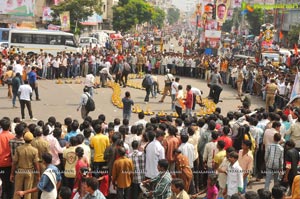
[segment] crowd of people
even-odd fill
[[[289,73],[285,73],[286,67],[279,70],[271,64],[271,60],[264,59],[260,66],[249,60],[234,60],[229,50],[222,56],[198,55],[183,55],[178,53],[156,52],[152,50],[148,52],[132,52],[125,49],[124,53],[97,47],[82,54],[60,52],[55,56],[42,51],[36,55],[13,54],[1,57],[1,82],[8,85],[8,97],[12,99],[12,105],[16,108],[16,97],[20,99],[22,113],[20,118],[11,119],[4,116],[0,121],[0,172],[2,199],[21,198],[102,198],[108,197],[123,198],[151,197],[156,199],[195,198],[205,193],[208,199],[225,198],[259,198],[264,199],[299,198],[299,189],[295,188],[299,183],[298,169],[300,146],[300,110],[289,106],[283,111],[290,97],[294,79]],[[149,79],[144,102],[148,103],[150,92],[155,98],[162,87],[158,82],[156,75],[164,75],[163,95],[159,102],[163,103],[168,91],[172,98],[172,110],[178,113],[177,119],[167,116],[156,116],[147,120],[143,112],[139,113],[137,121],[130,121],[131,106],[134,104],[128,91],[122,101],[124,105],[123,120],[116,118],[112,121],[106,121],[105,114],[99,114],[98,118],[91,118],[86,111],[82,111],[83,122],[67,117],[62,124],[52,115],[46,122],[41,120],[33,123],[23,122],[25,105],[30,111],[31,93],[35,91],[36,100],[40,100],[37,79],[75,78],[80,77],[100,77],[101,86],[105,87],[107,78],[112,79],[126,88],[128,74],[133,73],[140,74],[144,72]],[[184,97],[183,89],[179,82],[181,77],[205,79],[210,87],[209,97],[217,104],[219,102],[223,84],[228,84],[237,89],[237,98],[242,98],[245,93],[260,96],[266,101],[266,107],[252,111],[250,102],[244,100],[242,108],[235,112],[222,113],[221,108],[217,108],[213,114],[197,118],[191,114],[196,102],[202,104],[195,98],[202,95],[201,90],[188,85]],[[256,193],[248,190],[247,185],[254,179],[259,181],[265,176],[265,186]],[[86,85],[79,108],[83,109],[92,94],[92,85]],[[287,59],[280,59],[291,67],[291,58]],[[270,192],[270,183],[274,176],[274,186]],[[35,120],[33,113],[29,111],[30,119]]]
[[[250,59],[235,58],[230,50],[225,50],[222,55],[214,56],[196,53],[184,54],[164,51],[162,52],[157,52],[153,49],[148,51],[147,50],[123,49],[123,51],[119,51],[115,49],[94,47],[86,50],[81,53],[67,53],[63,52],[56,55],[49,54],[41,50],[40,54],[33,55],[15,54],[2,56],[0,64],[0,75],[3,85],[6,81],[8,85],[8,96],[14,98],[11,83],[12,77],[19,72],[23,80],[27,79],[27,74],[32,71],[32,66],[34,66],[36,75],[28,76],[29,83],[36,94],[36,99],[39,100],[38,85],[35,83],[37,78],[44,79],[74,78],[79,77],[86,77],[89,73],[95,76],[100,76],[101,85],[105,86],[107,78],[112,79],[114,75],[116,82],[125,87],[130,73],[137,73],[135,74],[148,73],[154,75],[165,75],[168,73],[181,77],[188,77],[209,80],[212,74],[215,70],[221,76],[222,84],[226,84],[230,85],[237,90],[239,99],[245,93],[257,96],[262,96],[263,100],[267,100],[267,93],[266,86],[269,84],[271,79],[275,79],[278,89],[271,103],[276,108],[283,109],[289,100],[294,81],[294,76],[291,72],[298,59],[296,55],[287,56],[281,55],[279,61],[285,67],[276,67],[272,65],[273,61],[265,57],[258,63]],[[155,84],[154,92],[160,89],[159,85]],[[153,82],[158,82],[155,78]],[[216,98],[215,102],[219,102]]]
[[[105,115],[101,114],[96,118],[86,117],[82,123],[74,119],[67,117],[62,124],[52,116],[46,121],[38,121],[37,124],[23,122],[17,117],[12,120],[4,116],[0,121],[1,132],[0,137],[1,146],[0,167],[0,175],[2,183],[2,198],[36,198],[40,197],[49,199],[58,197],[63,192],[68,192],[69,196],[59,198],[135,198],[139,197],[168,198],[196,198],[205,192],[208,198],[241,198],[242,194],[246,198],[272,198],[282,198],[285,191],[282,187],[287,187],[286,198],[299,198],[299,189],[295,188],[299,183],[298,168],[300,144],[299,135],[299,127],[300,109],[291,110],[288,114],[281,111],[267,113],[263,108],[252,113],[246,108],[236,112],[232,112],[222,115],[221,109],[217,108],[214,114],[208,115],[201,118],[192,117],[185,113],[174,120],[170,117],[153,117],[147,120],[143,112],[139,113],[139,119],[130,126],[128,118],[121,121],[118,117],[110,122],[106,121]],[[254,179],[259,181],[265,176],[265,187],[256,193],[248,190],[247,185]],[[274,186],[270,193],[270,184],[274,176]]]

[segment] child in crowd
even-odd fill
[[[191,198],[195,199],[196,197],[197,199],[197,196],[201,195],[206,192],[206,197],[204,198],[209,199],[217,199],[218,197],[218,189],[216,185],[217,181],[218,178],[216,174],[211,174],[208,176],[207,183],[207,188],[205,190],[191,196]]]

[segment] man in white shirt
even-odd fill
[[[174,113],[175,109],[175,103],[176,95],[178,91],[179,82],[180,78],[178,76],[177,78],[176,76],[175,81],[172,82],[171,87],[171,100],[172,100],[171,104],[171,108]]]
[[[194,146],[192,144],[188,143],[189,136],[187,136],[189,135],[184,133],[180,135],[181,143],[182,141],[181,145],[177,148],[180,150],[181,150],[182,154],[188,157],[190,169],[191,167],[192,171],[194,166],[193,162],[195,159]]]
[[[166,69],[167,74],[166,74],[164,78],[165,84],[162,98],[160,98],[162,99],[158,102],[163,103],[165,98],[169,91],[171,94],[171,87],[173,80],[174,82],[174,77],[170,72],[169,74],[170,70],[168,69]]]
[[[146,178],[150,178],[151,179],[157,176],[159,173],[157,166],[158,165],[158,161],[162,159],[165,159],[165,150],[161,143],[161,142],[164,138],[165,133],[162,131],[157,131],[156,134],[156,138],[153,137],[155,137],[155,133],[153,131],[149,131],[148,133],[148,137],[150,142],[146,147],[145,150],[146,156],[145,175]]]
[[[238,159],[238,154],[235,152],[231,152],[229,155],[229,160],[230,164],[226,173],[227,173],[227,178],[226,187],[223,192],[223,195],[229,197],[229,198],[236,193],[242,193],[243,187],[243,174],[242,169],[239,164]]]
[[[101,87],[105,87],[106,85],[107,79],[108,77],[111,81],[113,78],[109,71],[109,68],[105,67],[100,70],[100,75]]]
[[[88,74],[87,76],[86,74],[85,83],[84,82],[85,86],[89,88],[89,93],[91,96],[92,97],[93,97],[93,93],[95,81],[95,78],[93,74]]]
[[[281,123],[278,121],[274,121],[272,125],[272,128],[268,129],[265,130],[263,137],[263,141],[264,149],[267,149],[268,146],[274,142],[274,136],[276,133],[280,133],[280,131]]]
[[[23,67],[20,63],[20,62],[19,58],[17,61],[16,59],[16,64],[14,65],[13,70],[14,74],[18,73],[23,74]]]
[[[25,118],[25,114],[24,112],[25,108],[25,104],[28,110],[29,114],[31,120],[36,120],[33,116],[31,106],[31,100],[30,100],[32,93],[32,89],[28,83],[28,80],[24,80],[24,84],[20,86],[18,91],[20,98],[21,113],[22,119],[23,121]]]
[[[145,130],[145,128],[147,123],[148,123],[144,118],[145,116],[143,111],[139,113],[138,112],[138,116],[139,120],[133,124],[135,125],[138,126],[136,125],[142,124]]]
[[[192,87],[191,90],[193,94],[193,105],[192,109],[194,112],[195,108],[196,102],[197,101],[197,103],[199,103],[200,107],[202,104],[202,100],[201,96],[203,92],[199,89],[195,87]],[[199,102],[195,99],[197,98],[198,95],[200,99],[200,100]]]

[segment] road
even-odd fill
[[[49,116],[55,116],[60,122],[66,117],[70,117],[81,120],[80,113],[76,111],[80,100],[80,97],[83,91],[83,84],[74,84],[75,80],[72,84],[58,84],[53,80],[38,80],[41,101],[32,100],[32,106],[34,117],[43,120],[47,120]],[[122,117],[122,110],[112,105],[111,100],[112,93],[113,93],[111,88],[100,88],[95,89],[94,98],[96,105],[96,110],[89,114],[93,117],[95,117],[102,113],[103,113],[107,116],[107,120],[110,121],[117,117]],[[145,91],[138,89],[127,87],[125,88],[121,87],[121,98],[125,96],[125,91],[129,91],[135,104],[140,106],[144,111],[148,108],[157,113],[161,111],[171,113],[171,98],[167,96],[164,103],[159,103],[160,95],[156,98],[150,98],[150,102],[147,104],[144,103]],[[216,105],[222,109],[222,114],[225,114],[229,111],[235,111],[241,103],[240,101],[236,99],[236,91],[227,85],[224,85],[221,95],[222,102]],[[20,117],[20,108],[12,108],[12,104],[11,100],[7,98],[7,87],[0,86],[0,115],[11,117]],[[204,92],[203,97],[208,96],[209,90],[204,80],[181,77],[180,84],[182,84],[184,89],[187,84],[189,84],[198,88]],[[265,105],[260,98],[250,96],[252,105],[250,109],[254,109]],[[131,81],[137,84],[141,83],[141,79],[132,79]],[[158,76],[159,83],[163,86],[163,76]],[[135,121],[137,118],[136,114],[133,114],[132,121]],[[200,108],[199,106],[195,112],[199,112]],[[162,86],[160,86],[160,90],[163,90]],[[35,99],[35,94],[33,94],[33,99]],[[28,113],[26,112],[26,116],[28,119]]]

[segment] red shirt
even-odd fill
[[[225,144],[224,150],[225,150],[230,147],[232,147],[232,139],[230,137],[224,135],[220,136],[217,140],[217,141],[222,140],[226,143]]]
[[[191,109],[193,105],[193,93],[191,90],[187,92],[185,106],[186,104],[186,108]]]
[[[13,139],[15,136],[13,134],[8,131],[2,131],[2,133],[0,133],[0,167],[10,167],[12,164],[11,150],[9,144],[9,140]]]
[[[87,163],[82,160],[78,160],[75,167],[76,171],[76,179],[74,184],[74,188],[78,188],[82,179],[82,173],[80,171],[81,168],[86,167],[88,168],[89,167],[88,163]]]
[[[103,178],[100,183],[100,187],[99,189],[103,194],[104,196],[108,196],[109,192],[109,175],[104,175]]]

